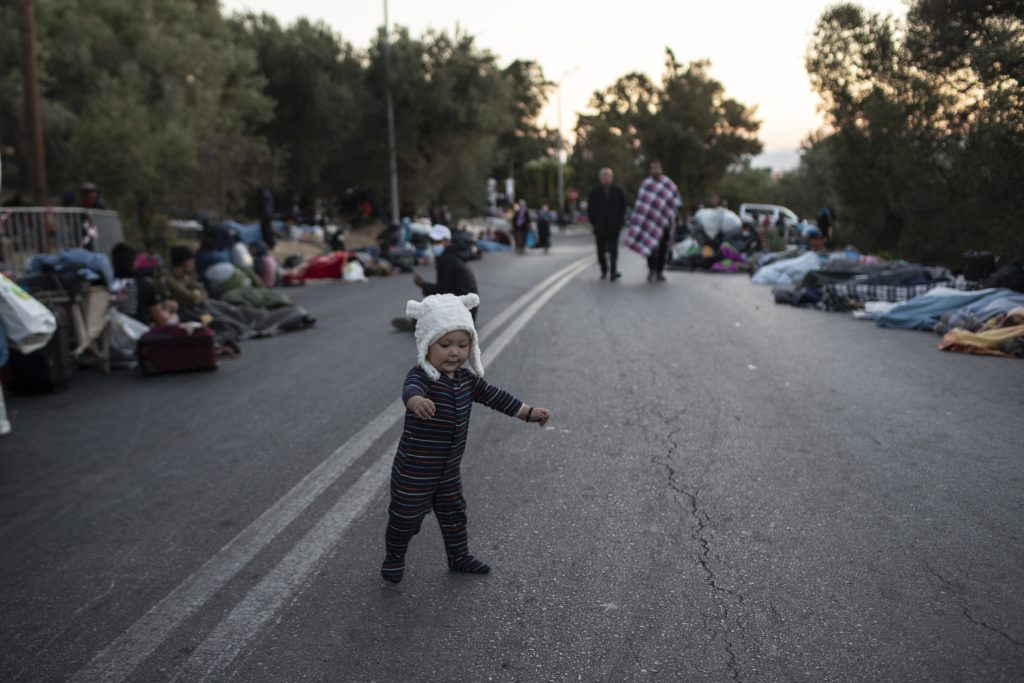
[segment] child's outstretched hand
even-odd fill
[[[546,424],[550,417],[550,411],[546,409],[538,407],[530,407],[524,405],[520,413],[520,418],[525,421],[537,423],[541,426]]]
[[[407,408],[419,418],[423,420],[428,420],[434,416],[436,411],[435,404],[431,400],[421,396],[413,396],[407,403]]]

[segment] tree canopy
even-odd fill
[[[685,65],[678,62],[671,50],[666,50],[665,70],[660,85],[641,73],[629,73],[592,97],[590,107],[595,113],[580,115],[576,129],[577,139],[572,158],[578,177],[587,182],[596,182],[598,169],[606,166],[612,168],[619,183],[633,191],[646,174],[648,161],[657,158],[662,162],[665,173],[674,179],[686,199],[700,201],[714,190],[730,166],[760,152],[763,146],[756,136],[760,124],[755,118],[754,109],[725,96],[724,86],[709,76],[710,62],[696,61]]]
[[[837,212],[839,237],[867,250],[882,250],[917,260],[955,262],[966,249],[994,249],[1010,256],[1024,252],[1024,29],[1024,6],[1016,0],[911,0],[905,19],[870,12],[848,1],[823,11],[806,49],[806,69],[821,101],[825,125],[806,139],[799,169],[778,177],[749,163],[761,149],[755,108],[729,98],[705,61],[680,63],[669,49],[660,81],[632,71],[593,95],[587,112],[578,117],[568,176],[587,186],[608,165],[628,192],[636,189],[651,158],[659,158],[688,201],[697,204],[717,193],[733,202],[774,200],[808,216],[827,204]],[[36,5],[42,110],[51,196],[91,179],[112,205],[143,228],[155,215],[239,214],[257,188],[269,188],[287,199],[329,200],[356,185],[374,195],[383,208],[389,185],[383,35],[357,49],[327,25],[303,20],[285,26],[266,14],[222,15],[219,4],[208,0],[47,0]],[[444,203],[460,215],[484,209],[486,178],[514,175],[533,205],[555,200],[557,132],[538,125],[538,116],[552,89],[539,64],[522,58],[503,64],[464,30],[413,35],[399,26],[388,35],[398,148],[399,182],[404,212]],[[0,6],[0,88],[10,96],[0,101],[0,153],[4,155],[5,189],[28,190],[17,9],[7,2]]]
[[[841,207],[847,237],[867,249],[882,249],[916,259],[955,262],[965,249],[995,248],[1008,253],[1024,253],[1024,199],[1018,189],[1024,182],[1024,27],[1024,7],[1018,2],[971,3],[958,0],[917,0],[910,5],[906,21],[868,12],[851,3],[832,6],[820,16],[805,58],[812,83],[821,96],[830,133],[813,143],[815,148],[826,148],[833,193]]]
[[[39,45],[39,63],[51,196],[91,179],[99,185],[108,203],[143,225],[155,216],[240,213],[257,188],[268,187],[287,198],[331,199],[354,185],[374,193],[383,208],[389,185],[382,34],[365,49],[357,49],[324,24],[301,19],[286,27],[269,15],[222,16],[218,3],[196,0],[124,2],[120,0],[53,0],[36,4]],[[487,176],[504,175],[550,153],[552,133],[535,123],[550,88],[539,65],[524,59],[502,65],[467,32],[429,32],[419,38],[398,27],[389,35],[401,197],[408,211],[443,202],[462,212],[484,209]],[[26,163],[17,12],[10,4],[0,7],[0,82],[13,96],[0,103],[0,147],[4,147],[8,188],[27,185]]]

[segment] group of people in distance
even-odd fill
[[[661,282],[665,280],[664,272],[671,237],[678,211],[684,202],[675,183],[663,173],[661,161],[651,160],[649,168],[650,174],[640,185],[630,218],[630,226],[626,241],[627,247],[647,258],[647,282]],[[626,220],[627,205],[624,191],[615,183],[613,171],[609,168],[602,168],[599,173],[599,183],[588,195],[588,216],[593,228],[602,280],[606,278],[613,282],[622,277],[617,268],[619,236]]]

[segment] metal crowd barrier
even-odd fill
[[[19,274],[24,272],[27,262],[35,255],[41,253],[55,253],[62,249],[82,246],[88,234],[90,224],[96,231],[94,251],[109,254],[115,244],[123,240],[123,230],[119,215],[116,211],[90,209],[78,207],[0,207],[0,262],[6,268]]]

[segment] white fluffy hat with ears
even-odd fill
[[[448,294],[431,295],[420,301],[410,300],[407,304],[406,315],[416,320],[415,336],[418,353],[418,363],[432,380],[440,379],[440,372],[428,362],[426,357],[429,346],[448,333],[455,331],[466,331],[471,337],[471,347],[468,361],[470,368],[481,378],[484,374],[478,338],[470,310],[479,305],[479,296],[473,293],[459,296]]]

